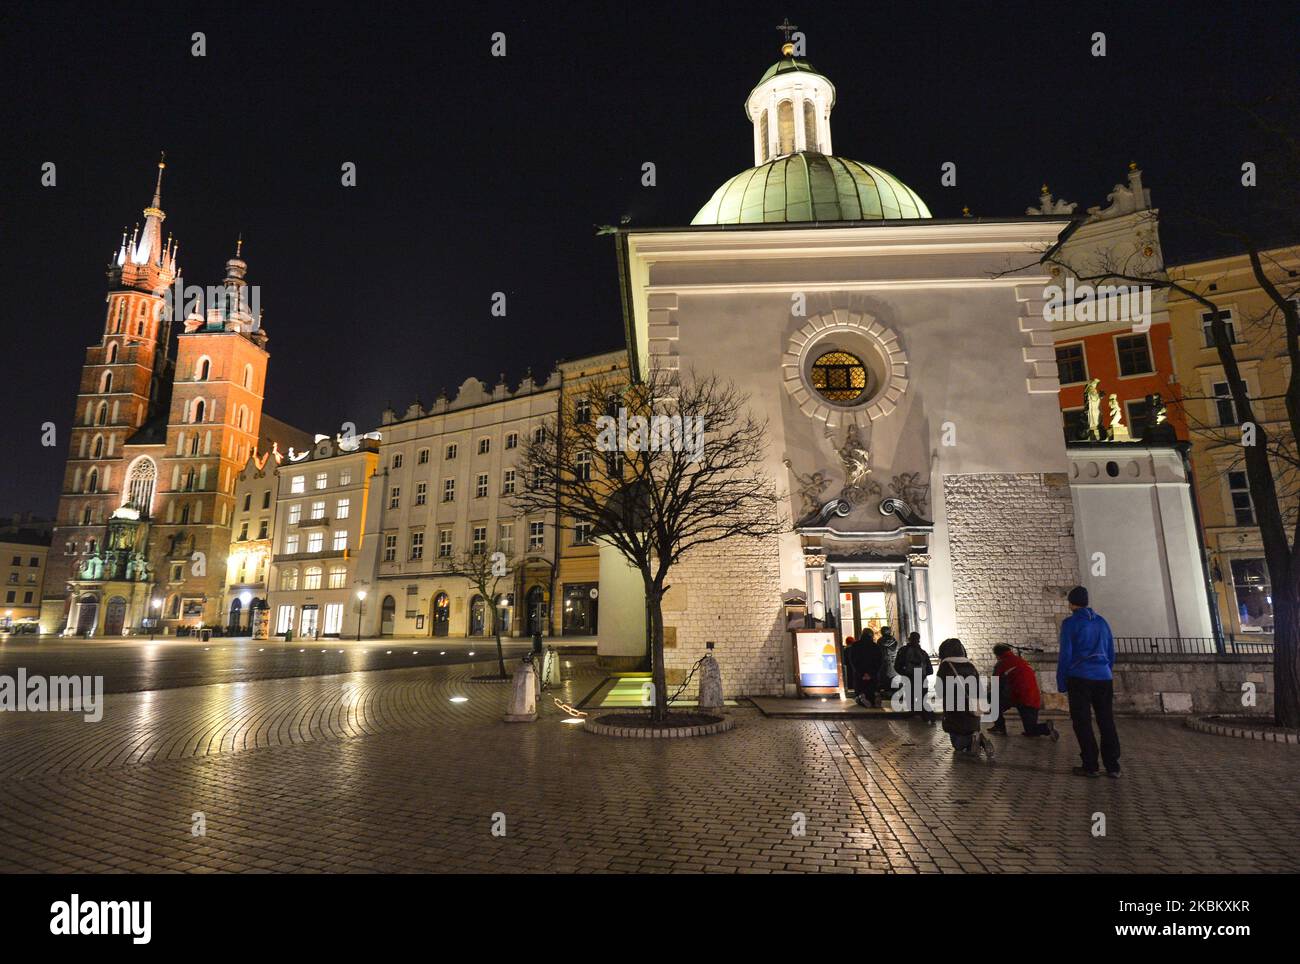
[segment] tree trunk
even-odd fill
[[[1300,729],[1300,595],[1293,586],[1285,585],[1281,587],[1274,586],[1274,695],[1274,720],[1277,725]]]
[[[665,721],[668,714],[666,672],[664,661],[664,629],[662,609],[662,592],[652,588],[647,594],[651,612],[651,637],[652,681],[655,701],[651,711],[651,719],[655,721]]]
[[[496,645],[500,675],[505,678],[507,674],[504,662],[503,649],[498,616],[494,605],[489,608]],[[489,599],[490,602],[495,603],[495,599]]]

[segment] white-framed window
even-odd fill
[[[1212,387],[1215,408],[1214,412],[1219,426],[1230,426],[1238,424],[1234,402],[1227,381],[1214,383]]]
[[[476,555],[482,555],[486,553],[487,547],[487,526],[475,526],[472,530],[472,539],[471,552]]]
[[[476,477],[475,498],[484,498],[488,496],[489,482],[489,475],[486,473],[481,473]]]
[[[328,474],[325,472],[318,472],[315,477],[315,489],[323,489],[327,487],[328,481]]]
[[[340,603],[328,603],[325,608],[325,612],[323,633],[327,635],[341,635],[344,612],[344,605]]]
[[[295,533],[286,536],[285,541],[285,554],[296,554],[299,550],[299,535]]]
[[[348,534],[347,530],[337,530],[333,532],[332,549],[336,551],[346,550],[348,546]]]
[[[317,553],[322,551],[324,543],[324,533],[317,531],[308,534],[306,548],[307,553]]]
[[[322,587],[323,569],[319,566],[309,566],[304,570],[303,585],[303,590],[318,590]]]
[[[1228,471],[1227,476],[1230,498],[1236,525],[1241,526],[1251,526],[1255,524],[1253,504],[1245,471]]]
[[[298,589],[298,569],[290,567],[281,570],[280,574],[279,587],[280,591],[293,591]]]
[[[294,494],[299,494],[305,492],[305,476],[299,475],[291,478],[291,484],[290,491]]]
[[[1145,332],[1134,334],[1116,336],[1115,347],[1121,377],[1152,373],[1154,371],[1150,343]]]
[[[430,452],[429,448],[420,448],[417,453],[417,464],[422,465],[427,464],[429,460]]]
[[[390,490],[389,509],[396,509],[400,508],[401,490],[400,486],[395,486]]]
[[[403,453],[394,453],[391,460],[391,467],[394,469],[401,469],[403,462]]]
[[[350,512],[350,498],[339,498],[336,503],[336,519],[345,519],[349,518]]]
[[[334,589],[347,588],[347,570],[346,566],[334,566],[329,569],[328,584],[328,588]]]
[[[500,551],[508,556],[513,551],[513,523],[505,522],[498,525],[498,547]]]
[[[323,519],[325,514],[325,502],[321,500],[311,502],[311,509],[310,518],[313,520]]]
[[[452,530],[448,528],[440,529],[439,536],[439,543],[438,552],[439,558],[450,558],[452,554]]]
[[[574,526],[574,545],[587,545],[591,543],[592,539],[592,524],[589,522],[576,522]]]
[[[410,534],[409,559],[414,560],[421,560],[423,557],[424,539],[424,535],[423,531],[415,531]]]
[[[503,482],[502,493],[505,495],[510,495],[515,493],[516,477],[516,469],[505,469],[503,473]]]
[[[396,555],[398,538],[396,534],[385,534],[384,539],[384,550],[383,559],[386,563],[395,561]]]
[[[518,447],[519,436],[517,432],[510,432],[505,437],[505,449],[514,449]]]
[[[1215,344],[1212,327],[1216,312],[1204,311],[1200,314],[1203,340],[1203,346],[1207,348],[1215,348]],[[1229,343],[1233,344],[1237,343],[1234,318],[1232,309],[1224,309],[1217,313],[1224,321]]]
[[[445,452],[445,459],[449,460],[453,460],[457,457],[458,447],[457,443],[450,443],[446,445]]]
[[[545,523],[540,521],[529,523],[529,550],[540,550],[544,549],[545,541]]]
[[[288,520],[291,525],[297,524],[300,522],[302,513],[302,503],[295,503],[290,506]]]
[[[583,397],[576,400],[574,405],[575,421],[578,424],[585,424],[591,421],[591,413],[592,409],[590,399]]]
[[[1086,355],[1083,341],[1073,343],[1057,345],[1055,349],[1060,384],[1067,385],[1084,383],[1088,381]]]
[[[443,486],[442,502],[447,503],[455,502],[455,479],[445,479]]]
[[[483,437],[478,440],[478,455],[484,455],[490,453],[491,441],[489,437]]]
[[[420,506],[427,504],[427,482],[422,481],[416,483],[415,496],[415,505]]]
[[[352,470],[349,468],[340,469],[339,478],[339,485],[342,486],[350,485],[352,480]]]
[[[546,428],[543,426],[539,426],[533,430],[533,442],[539,444],[546,440]]]
[[[583,482],[588,482],[591,480],[593,456],[591,452],[587,451],[580,451],[575,458],[575,463],[574,472],[577,479]]]

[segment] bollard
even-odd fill
[[[537,675],[531,659],[526,658],[516,670],[514,674],[509,710],[505,717],[506,722],[534,722],[537,718]]]
[[[559,654],[554,646],[547,647],[543,662],[543,670],[541,676],[542,685],[544,689],[554,686],[558,688],[562,683]]]
[[[721,712],[723,705],[723,693],[720,667],[712,653],[712,644],[709,643],[710,650],[702,659],[699,670],[699,684],[698,709],[703,712]]]

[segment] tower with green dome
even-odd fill
[[[874,166],[832,155],[830,115],[835,102],[835,85],[805,60],[796,57],[794,44],[787,42],[782,49],[782,58],[764,73],[746,100],[745,111],[753,126],[754,166],[727,180],[693,218],[693,225],[750,223],[903,220],[931,218],[930,211],[919,196],[894,176]]]

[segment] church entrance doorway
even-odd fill
[[[86,594],[81,597],[78,604],[76,631],[77,635],[82,636],[90,635],[95,630],[98,613],[98,600],[92,594]]]
[[[127,605],[125,600],[121,597],[114,597],[107,603],[104,630],[104,635],[111,636],[119,636],[123,634]]]

